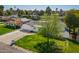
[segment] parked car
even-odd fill
[[[30,25],[24,24],[21,26],[21,31],[32,32],[37,32],[39,30],[35,27]]]

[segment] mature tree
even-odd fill
[[[44,15],[44,11],[43,10],[39,10],[41,11],[35,9],[32,13],[36,15],[40,15],[38,16]]]
[[[39,13],[40,16],[44,15],[44,11],[42,10],[40,10]]]
[[[46,8],[46,11],[47,15],[51,15],[52,10],[51,9],[49,6]]]
[[[10,8],[10,11],[13,12],[13,8]]]
[[[55,11],[56,11],[57,14],[58,12],[58,8],[57,7]]]
[[[0,5],[0,16],[4,15],[3,14],[4,6],[2,5]]]
[[[79,23],[79,21],[75,14],[71,13],[68,13],[66,16],[65,20],[66,24],[69,29],[69,33],[73,32],[72,33],[75,35],[74,39],[76,39],[76,29],[79,25],[78,21]],[[70,32],[71,28],[73,30]]]
[[[60,16],[64,16],[65,13],[64,12],[62,9],[60,9],[59,14]]]
[[[5,13],[6,16],[8,16],[12,15],[12,12],[10,10],[6,10]]]
[[[9,10],[12,15],[14,12],[13,8],[9,8],[11,9]]]
[[[62,20],[60,20],[58,15],[53,15],[52,19],[51,16],[46,16],[47,18],[45,19],[51,19],[47,21],[46,22],[43,26],[42,24],[42,28],[39,30],[39,34],[44,35],[42,36],[47,37],[47,44],[49,49],[49,46],[50,42],[49,38],[59,38],[63,35],[64,29],[63,25],[61,21]]]
[[[19,15],[20,9],[18,7],[17,10],[16,9],[17,12],[18,17]]]
[[[31,15],[33,11],[32,10],[28,10],[28,14]]]
[[[17,12],[18,16],[26,15],[25,11],[23,10],[17,9]]]
[[[31,19],[32,17],[33,11],[31,10],[27,10],[27,18]]]
[[[59,37],[61,33],[62,32],[63,32],[64,27],[63,29],[62,24],[61,20],[60,20],[58,15],[53,15],[52,19],[50,16],[47,16],[47,19],[51,19],[45,22],[47,23],[43,26],[42,30],[45,32],[42,32],[43,35],[49,37],[47,36],[52,37]]]
[[[28,15],[28,11],[26,9],[25,11],[25,15]]]
[[[14,12],[13,8],[11,8],[7,10],[6,9],[5,14],[6,16],[10,16],[14,14]]]
[[[39,15],[39,11],[35,9],[32,13],[34,15]]]
[[[0,10],[4,10],[4,6],[2,5],[0,5]]]

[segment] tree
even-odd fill
[[[60,16],[64,16],[65,13],[64,12],[62,9],[60,9],[59,14]]]
[[[42,35],[44,35],[44,36],[52,38],[53,37],[60,37],[62,31],[63,33],[64,29],[62,26],[62,24],[61,20],[60,20],[58,15],[53,15],[52,19],[50,16],[47,16],[47,19],[51,19],[47,21],[45,25],[44,24],[42,30],[41,28],[42,32],[41,31]]]
[[[2,5],[0,5],[0,16],[4,15],[3,14],[4,6]]]
[[[77,37],[76,33],[76,29],[79,25],[78,21],[79,23],[79,21],[75,14],[71,13],[68,13],[66,16],[65,20],[66,24],[69,29],[69,34],[72,32],[74,36],[75,35],[74,39],[76,39],[76,35]],[[73,31],[70,32],[71,29]]]
[[[44,11],[42,10],[40,10],[39,13],[40,16],[44,15]]]
[[[17,9],[17,12],[18,16],[26,15],[25,11],[23,10]]]
[[[56,11],[57,14],[58,12],[58,8],[57,7],[55,11]]]
[[[51,19],[47,21],[46,22],[43,26],[42,24],[42,27],[39,32],[39,34],[44,35],[42,36],[47,37],[47,44],[49,49],[50,43],[50,38],[59,38],[64,34],[62,34],[64,31],[64,26],[63,28],[62,24],[61,20],[60,20],[58,15],[53,15],[52,19],[51,16],[46,16],[47,18],[45,19]]]
[[[9,12],[10,12],[12,16],[14,12],[13,8],[10,8]]]
[[[26,9],[25,11],[25,15],[28,15],[28,11]]]
[[[6,10],[5,13],[6,16],[9,16],[13,14],[9,11],[11,10]]]
[[[6,9],[5,14],[6,16],[10,16],[14,14],[14,12],[13,8],[11,8],[7,10]]]
[[[18,7],[17,10],[16,9],[17,12],[18,17],[19,15],[20,9]]]
[[[46,11],[47,15],[51,15],[52,10],[51,9],[49,6],[46,8]]]
[[[34,15],[39,15],[40,12],[38,12],[40,11],[35,9],[32,13]]]

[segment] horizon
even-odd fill
[[[25,10],[35,10],[33,9],[41,10],[45,10],[47,6],[48,6],[53,10],[57,9],[55,8],[66,10],[75,9],[79,10],[79,5],[8,5],[4,5],[4,10],[6,10],[10,8],[14,8],[16,6],[16,8],[14,9],[20,8],[18,9]]]

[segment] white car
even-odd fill
[[[37,32],[38,31],[36,27],[30,25],[24,24],[21,26],[21,31],[33,32]]]

